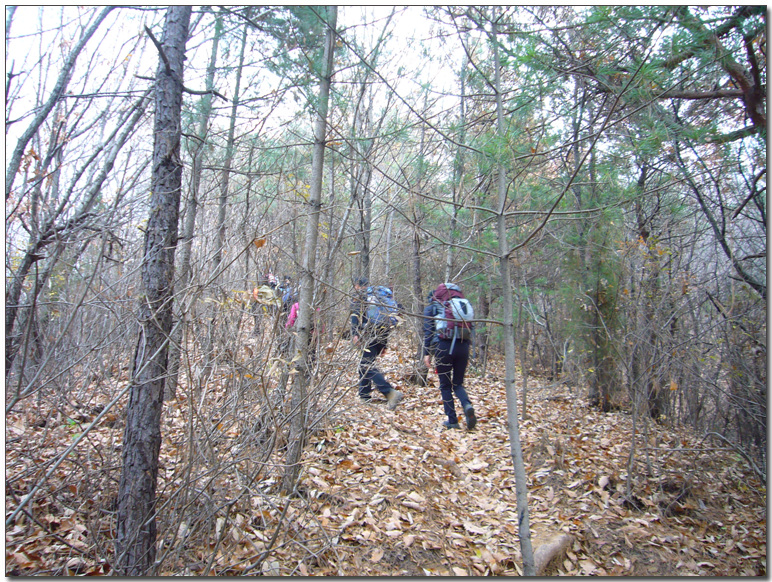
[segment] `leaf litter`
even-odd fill
[[[177,401],[166,408],[159,486],[162,512],[172,513],[184,492],[186,515],[172,529],[160,516],[160,552],[167,543],[178,550],[165,554],[161,574],[226,574],[374,576],[455,575],[522,575],[522,561],[517,520],[515,481],[507,429],[503,363],[489,362],[486,376],[471,366],[465,383],[479,419],[475,431],[446,430],[435,374],[426,388],[407,382],[409,363],[400,356],[413,350],[404,337],[378,363],[394,386],[406,395],[396,411],[389,411],[383,399],[363,405],[357,397],[355,372],[345,372],[336,390],[339,402],[311,434],[304,455],[300,498],[286,498],[276,488],[281,465],[260,467],[254,480],[244,478],[260,461],[232,450],[234,470],[215,478],[199,491],[187,490],[181,473],[188,450],[186,403]],[[651,425],[645,437],[638,433],[632,477],[628,473],[633,418],[625,412],[604,414],[589,408],[582,390],[530,377],[527,418],[519,423],[528,480],[528,503],[532,543],[535,549],[559,535],[571,535],[571,545],[542,575],[661,576],[766,576],[766,490],[742,460],[728,450],[708,446],[688,429]],[[112,422],[100,425],[89,434],[90,448],[74,451],[72,462],[62,464],[25,511],[6,530],[6,575],[109,575],[115,496],[120,468],[120,427]],[[85,423],[40,406],[6,416],[6,511],[8,516]],[[210,430],[236,439],[239,430],[220,417]],[[227,500],[229,511],[208,511],[205,499]],[[222,448],[200,452],[213,462],[223,457]]]

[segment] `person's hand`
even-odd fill
[[[430,369],[431,367],[431,357],[430,355],[426,355],[425,357],[424,355],[424,362],[427,368]]]
[[[354,345],[358,345],[359,343],[359,339],[360,339],[358,335],[354,335],[352,338]]]

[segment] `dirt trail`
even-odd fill
[[[766,571],[766,500],[764,487],[755,482],[735,454],[707,447],[688,433],[653,427],[647,443],[639,436],[637,457],[649,461],[636,463],[630,500],[625,498],[627,466],[632,433],[631,417],[624,413],[601,414],[589,408],[581,392],[530,380],[528,419],[519,423],[529,483],[529,510],[533,547],[544,549],[567,533],[574,541],[546,573],[625,576],[732,575],[763,575]],[[466,385],[477,412],[477,430],[445,430],[436,376],[429,377],[435,386],[421,387],[395,381],[406,398],[394,413],[387,410],[385,401],[363,405],[351,389],[330,429],[314,437],[307,469],[311,486],[324,493],[329,502],[320,504],[320,524],[337,532],[338,546],[326,567],[351,575],[518,575],[521,561],[517,524],[515,485],[507,431],[503,372],[494,366],[484,379],[471,370]],[[399,376],[398,354],[407,352],[396,349],[380,363],[391,380]]]

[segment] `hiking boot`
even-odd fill
[[[470,405],[464,409],[464,413],[466,418],[467,430],[472,430],[475,428],[477,420],[475,414],[473,407]]]
[[[403,395],[399,390],[392,389],[386,397],[387,401],[387,405],[389,410],[395,410],[398,404],[402,399]]]
[[[451,423],[447,420],[443,422],[443,425],[445,429],[460,429],[460,426],[458,422],[454,423]]]

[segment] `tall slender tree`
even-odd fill
[[[229,192],[230,174],[234,156],[236,123],[240,97],[242,76],[244,67],[244,60],[249,28],[249,21],[250,11],[247,9],[241,40],[238,64],[236,68],[236,76],[234,94],[232,101],[231,111],[223,167],[220,178],[220,195],[218,203],[217,228],[217,239],[215,253],[213,261],[213,269],[216,273],[222,262],[226,239],[226,220]]]
[[[328,104],[333,72],[333,60],[337,19],[337,6],[329,6],[321,13],[325,16],[326,32],[320,78],[320,84],[314,133],[314,141],[308,214],[303,259],[299,310],[297,322],[296,360],[299,373],[295,375],[292,397],[292,407],[293,415],[290,427],[290,436],[285,469],[281,484],[282,490],[288,493],[293,492],[297,484],[303,448],[306,443],[308,391],[311,380],[310,344],[317,275],[315,271],[319,221],[322,204],[322,192],[326,139]]]
[[[505,362],[505,385],[507,400],[507,416],[509,424],[510,448],[515,471],[518,523],[524,575],[535,576],[533,549],[531,543],[526,476],[519,430],[517,389],[515,384],[516,356],[512,285],[510,269],[510,251],[507,232],[506,210],[507,206],[507,194],[506,173],[501,144],[496,167],[498,200],[497,225],[499,249],[499,263],[502,289]],[[492,37],[494,61],[494,88],[496,99],[496,120],[497,136],[500,144],[505,143],[504,112],[501,85],[501,67],[498,42],[498,26],[495,10],[492,22]]]
[[[152,177],[149,204],[150,211],[145,238],[144,257],[141,270],[141,289],[138,318],[140,330],[135,353],[123,443],[123,464],[118,493],[116,549],[116,569],[123,576],[141,576],[154,574],[156,550],[156,488],[161,437],[161,418],[168,359],[168,340],[172,325],[172,306],[175,250],[177,243],[180,197],[183,167],[180,155],[182,94],[185,51],[191,14],[191,6],[172,6],[167,11],[162,42],[158,45],[159,61],[156,78],[155,115]]]
[[[176,289],[183,292],[187,289],[191,276],[191,262],[192,246],[198,212],[200,192],[203,170],[203,160],[209,133],[209,128],[212,106],[215,73],[220,40],[223,34],[222,9],[215,18],[214,33],[212,41],[212,50],[207,68],[205,85],[206,93],[201,100],[196,137],[193,141],[193,151],[188,195],[185,199],[184,219],[180,241],[180,252],[178,258],[179,272]],[[180,359],[186,328],[185,321],[188,316],[189,301],[187,293],[176,296],[175,303],[177,309],[176,318],[180,323],[174,326],[169,353],[169,374],[166,390],[166,399],[175,398],[179,374]]]

